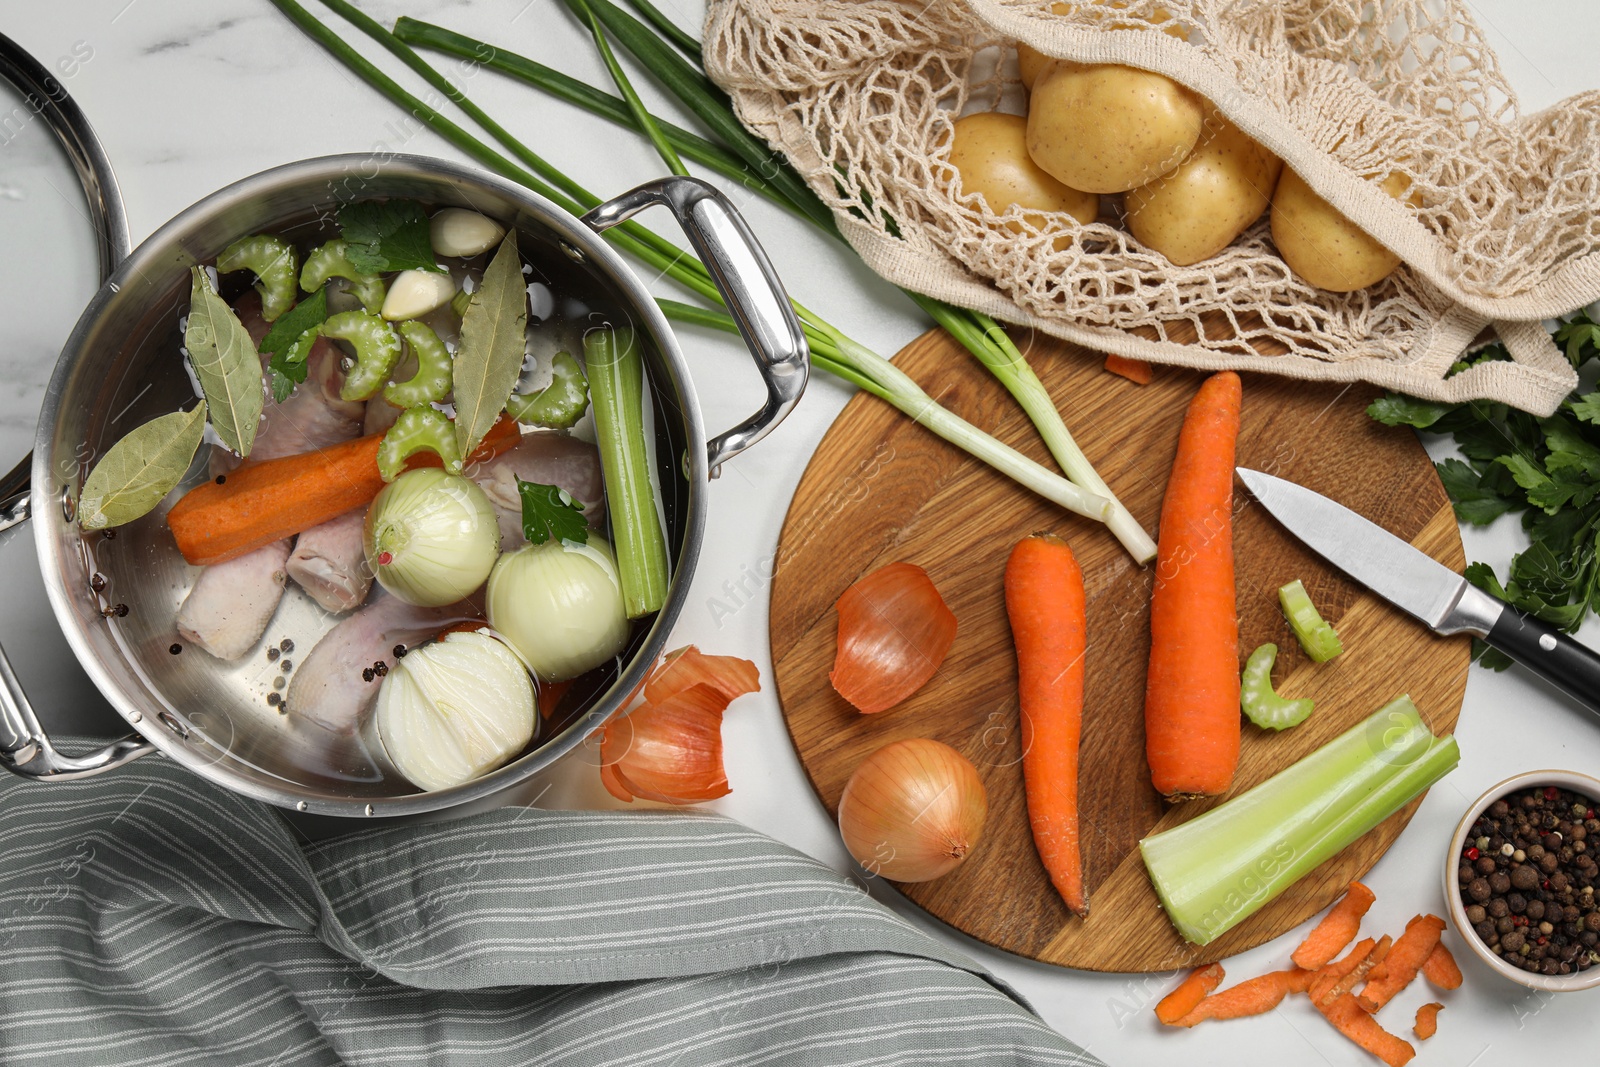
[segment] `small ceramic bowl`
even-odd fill
[[[1556,992],[1575,991],[1600,987],[1600,963],[1570,975],[1545,976],[1511,966],[1490,950],[1476,934],[1466,916],[1459,877],[1460,858],[1472,827],[1481,814],[1497,799],[1531,788],[1553,786],[1570,790],[1600,803],[1600,779],[1574,772],[1555,770],[1536,770],[1517,775],[1500,782],[1486,791],[1469,807],[1455,830],[1446,858],[1444,874],[1445,895],[1451,920],[1462,942],[1494,971],[1513,982],[1537,990]]]

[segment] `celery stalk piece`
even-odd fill
[[[644,357],[633,330],[604,328],[592,330],[584,337],[585,360],[624,605],[629,618],[638,618],[661,609],[667,594],[667,550],[656,505],[644,438],[642,406]]]
[[[1343,652],[1342,643],[1335,629],[1320,616],[1301,581],[1297,579],[1281,587],[1278,592],[1281,606],[1304,651],[1315,662],[1326,662]]]
[[[1289,699],[1278,695],[1272,687],[1271,674],[1278,651],[1276,644],[1268,643],[1260,646],[1251,654],[1242,673],[1240,690],[1242,711],[1255,725],[1264,729],[1283,730],[1302,723],[1313,711],[1313,701],[1308,698]]]
[[[1401,696],[1337,738],[1266,781],[1198,817],[1140,841],[1140,851],[1162,904],[1178,932],[1193,944],[1206,945],[1260,909],[1298,879],[1381,822],[1452,770],[1460,759],[1454,737],[1435,738],[1408,696]]]

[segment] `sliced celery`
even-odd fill
[[[1381,822],[1452,770],[1460,759],[1454,737],[1434,738],[1408,696],[1401,696],[1337,738],[1266,781],[1198,817],[1140,842],[1141,855],[1165,910],[1180,934],[1195,944],[1205,945],[1253,914],[1312,869]]]
[[[1248,659],[1242,674],[1240,690],[1241,709],[1249,720],[1263,729],[1283,730],[1297,725],[1308,717],[1313,709],[1313,702],[1308,698],[1290,699],[1278,695],[1272,687],[1271,674],[1278,651],[1276,644],[1268,643],[1257,648]]]
[[[1325,662],[1342,653],[1342,643],[1334,627],[1325,621],[1317,611],[1301,581],[1297,579],[1279,588],[1280,604],[1296,636],[1307,655],[1315,662]]]

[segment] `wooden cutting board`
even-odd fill
[[[1092,970],[1157,971],[1223,958],[1269,940],[1323,909],[1385,852],[1413,814],[1413,804],[1331,859],[1234,930],[1201,949],[1184,943],[1165,918],[1136,851],[1139,838],[1204,812],[1218,800],[1169,806],[1154,792],[1144,757],[1142,710],[1151,579],[1101,527],[1049,505],[863,392],[851,400],[823,440],[799,484],[782,531],[771,599],[771,641],[780,701],[801,762],[831,814],[853,769],[882,744],[918,736],[940,739],[973,760],[985,781],[990,807],[982,841],[956,871],[928,883],[899,885],[903,894],[946,923],[990,945],[1045,962]],[[1291,764],[1401,693],[1410,693],[1435,732],[1449,732],[1459,716],[1469,662],[1468,639],[1441,639],[1331,569],[1267,516],[1236,481],[1235,526],[1241,662],[1260,643],[1278,643],[1277,689],[1317,701],[1310,720],[1277,736],[1245,723],[1236,792]],[[1079,921],[1060,904],[1034,851],[1025,814],[1014,655],[1004,608],[1001,576],[1014,542],[1039,529],[1067,537],[1085,574],[1090,630],[1079,792],[1091,917]],[[1246,374],[1238,462],[1303,483],[1346,504],[1458,570],[1465,566],[1457,526],[1437,474],[1412,431],[1382,427],[1364,415],[1375,389]],[[1053,339],[1035,337],[1026,351],[1090,460],[1152,533],[1185,408],[1201,380],[1195,372],[1157,367],[1153,383],[1142,387],[1103,371],[1101,356]],[[836,599],[859,575],[899,559],[925,567],[959,621],[949,657],[928,685],[896,709],[869,717],[858,713],[828,685],[837,635]],[[943,405],[1054,470],[1032,427],[1003,389],[945,334],[933,331],[910,344],[895,361]],[[1345,654],[1320,666],[1305,658],[1279,610],[1276,589],[1298,577],[1344,639]],[[1430,864],[1437,849],[1427,842],[1412,842]]]

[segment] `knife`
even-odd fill
[[[1486,641],[1577,700],[1590,711],[1600,715],[1600,655],[1546,623],[1471,585],[1466,579],[1393,534],[1333,500],[1300,485],[1255,470],[1235,468],[1250,492],[1287,530],[1348,575],[1442,635],[1469,633]]]

